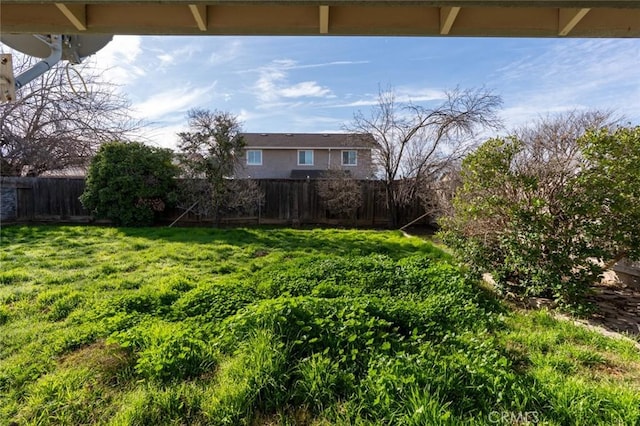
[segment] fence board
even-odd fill
[[[331,214],[326,208],[326,203],[321,199],[315,180],[259,180],[258,183],[264,195],[264,204],[243,216],[223,216],[220,220],[221,224],[253,225],[258,224],[301,225],[308,224],[376,227],[388,225],[388,220],[383,183],[378,181],[360,181],[362,196],[362,204],[353,217],[342,217]],[[21,222],[87,222],[93,219],[78,199],[86,187],[84,178],[13,178],[2,178],[1,185],[5,198],[10,199],[11,191],[15,192],[14,220]],[[188,213],[176,224],[181,225],[210,225],[215,223],[214,218]],[[171,207],[159,217],[159,223],[171,223],[185,211]],[[417,202],[401,213],[405,223],[424,213]]]

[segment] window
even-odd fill
[[[262,165],[262,151],[260,150],[247,150],[247,165]]]
[[[311,150],[299,150],[298,153],[298,165],[313,165],[313,151]]]
[[[342,151],[342,165],[345,166],[356,166],[357,164],[357,151],[355,150],[350,150],[346,151]]]

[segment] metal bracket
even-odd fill
[[[61,60],[62,56],[62,35],[50,35],[49,40],[38,38],[51,49],[49,56],[36,64],[31,68],[16,77],[15,82],[16,89],[20,89],[24,85],[45,73]]]

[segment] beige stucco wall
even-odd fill
[[[298,149],[262,149],[262,165],[246,165],[246,156],[242,156],[240,165],[236,170],[236,177],[245,178],[265,179],[276,178],[284,179],[289,178],[292,170],[325,170],[332,168],[350,170],[351,176],[358,179],[364,179],[369,178],[373,175],[370,149],[357,149],[357,166],[342,166],[341,161],[342,149],[339,148],[335,149],[314,149],[314,165],[297,165],[298,153]]]

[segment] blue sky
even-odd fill
[[[463,89],[485,86],[502,97],[504,104],[501,114],[507,128],[524,125],[542,115],[576,109],[611,109],[633,124],[640,124],[640,39],[528,39],[472,38],[342,37],[162,37],[116,36],[112,42],[92,59],[98,67],[105,68],[104,77],[119,84],[132,103],[136,116],[147,121],[146,137],[157,145],[175,147],[176,132],[185,128],[186,110],[196,107],[229,111],[237,115],[247,132],[340,132],[357,110],[368,111],[375,102],[379,87],[394,87],[398,99],[426,105],[436,105],[445,90],[458,86]]]

